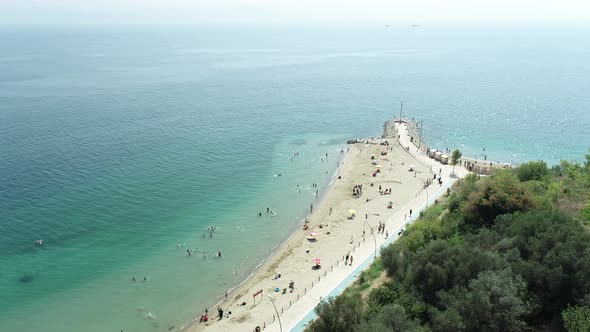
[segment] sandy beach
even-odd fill
[[[391,233],[401,225],[411,212],[407,204],[423,194],[424,181],[433,177],[430,168],[416,160],[412,155],[395,143],[388,146],[378,145],[383,139],[376,139],[368,144],[363,143],[351,144],[339,170],[337,179],[318,206],[314,206],[309,218],[309,226],[307,230],[300,229],[259,268],[250,279],[229,294],[227,300],[220,305],[226,315],[231,311],[229,316],[218,321],[217,308],[209,308],[209,321],[205,323],[194,322],[186,331],[253,331],[258,325],[262,329],[269,326],[276,318],[275,310],[267,294],[271,295],[279,312],[285,314],[331,274],[347,275],[361,260],[354,261],[348,265],[343,264],[345,255],[350,254],[354,257],[357,250],[374,252],[375,245],[369,226],[374,230],[378,247],[388,236],[398,236]],[[377,235],[379,223],[385,223],[396,213],[405,215],[393,224],[385,224],[385,230]],[[356,185],[362,185],[362,196],[353,198],[352,188]],[[317,233],[315,242],[306,239],[312,231]],[[321,259],[321,268],[314,270],[315,258]],[[380,194],[380,186],[381,192],[391,188],[391,195]],[[261,294],[257,295],[255,305],[253,295],[262,290]],[[351,218],[350,210],[355,210],[355,218]],[[291,281],[295,284],[292,292],[289,286]],[[377,162],[372,163],[373,154]],[[410,171],[411,165],[416,172]],[[373,175],[379,168],[380,172]]]

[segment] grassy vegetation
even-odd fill
[[[550,169],[542,162],[530,162],[515,170],[500,171],[490,177],[469,176],[459,182],[445,202],[431,207],[407,229],[399,240],[382,250],[382,258],[361,275],[358,281],[340,297],[323,302],[316,309],[319,318],[308,327],[310,331],[518,331],[528,330],[547,331],[590,331],[590,234],[584,224],[590,223],[590,155],[586,155],[586,162],[579,164],[564,162]],[[379,278],[386,271],[388,279]],[[372,285],[378,278],[381,283]]]

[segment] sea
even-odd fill
[[[0,26],[0,331],[90,332],[121,331],[175,331],[214,305],[243,280],[299,227],[313,203],[318,204],[333,178],[346,147],[346,139],[381,135],[384,121],[401,115],[422,122],[427,145],[441,149],[460,149],[464,155],[515,163],[542,159],[555,166],[560,160],[583,161],[590,145],[590,26],[570,25],[258,25],[242,26],[72,25]]]

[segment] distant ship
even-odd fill
[[[416,27],[420,27],[420,25],[414,24],[412,24],[411,27],[415,28]]]

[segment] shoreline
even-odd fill
[[[262,268],[280,253],[298,233],[298,229],[304,224],[305,220],[310,218],[313,214],[308,212],[303,219],[298,221],[288,237],[282,242],[272,249],[269,255],[256,264],[246,278],[234,286],[227,290],[228,300],[231,298],[231,294],[236,292],[240,293],[248,282],[250,282]],[[345,167],[347,158],[350,154],[349,148],[348,150],[344,150],[343,155],[340,159],[339,164],[332,175],[328,184],[315,201],[318,206],[322,206],[326,197],[335,184],[339,172]],[[199,323],[200,316],[196,316],[189,322],[180,328],[180,331],[189,332],[201,331],[206,327]],[[221,296],[222,299],[210,307],[211,309],[222,305],[226,300]]]
[[[392,215],[397,215],[419,194],[423,186],[422,181],[411,176],[406,165],[410,165],[417,160],[396,143],[388,146],[378,145],[383,139],[363,139],[363,143],[349,145],[349,151],[344,157],[332,184],[308,218],[310,222],[310,229],[302,232],[297,230],[262,263],[257,267],[252,275],[233,290],[227,301],[223,300],[218,304],[226,311],[232,311],[231,317],[212,322],[215,314],[211,312],[208,323],[199,323],[199,316],[183,330],[188,331],[218,330],[231,331],[253,330],[256,326],[267,327],[277,318],[269,298],[258,295],[256,305],[252,305],[250,296],[260,290],[264,291],[262,295],[272,294],[281,314],[288,312],[293,303],[304,302],[306,294],[319,284],[321,280],[330,274],[340,274],[357,267],[347,267],[339,272],[334,270],[343,269],[340,263],[347,251],[353,253],[361,247],[373,243],[370,232],[363,238],[363,229],[366,224],[376,230],[378,222],[390,220]],[[353,199],[350,194],[353,184],[363,184],[363,191],[371,191],[368,195]],[[378,176],[372,178],[371,174],[376,168],[370,161],[371,154],[375,155],[379,163],[388,164]],[[273,292],[274,288],[284,288],[289,280],[295,280],[294,292],[285,293]],[[374,195],[381,184],[392,188],[393,195]],[[322,268],[319,272],[311,270],[311,260],[317,256],[322,260]],[[311,243],[306,240],[306,234],[314,230],[320,234],[319,241]],[[353,207],[358,211],[356,220],[347,219],[348,210]],[[419,167],[414,167],[422,174],[430,174],[430,170],[419,162]],[[271,279],[272,275],[282,273],[282,279]],[[386,208],[389,201],[395,202],[391,209]],[[363,213],[367,215],[368,221],[363,222],[358,219],[364,219]],[[396,229],[395,225],[387,225],[390,231]],[[380,151],[386,151],[391,154],[381,156]],[[328,213],[330,207],[334,207],[334,214]],[[241,302],[246,302],[246,306],[240,306]],[[372,182],[377,184],[373,187],[369,187]],[[398,140],[388,139],[393,142]]]

